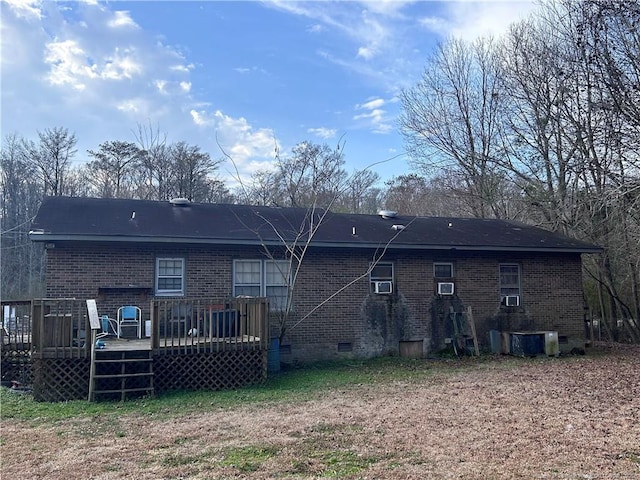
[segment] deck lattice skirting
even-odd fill
[[[267,375],[266,364],[266,352],[257,350],[251,351],[244,351],[240,350],[214,353],[197,353],[190,355],[155,357],[154,363],[155,381],[156,392],[160,393],[177,390],[221,390],[259,383],[265,380]]]
[[[152,300],[150,306],[152,327],[151,338],[134,339],[122,346],[121,340],[105,339],[108,349],[144,350],[152,353],[155,394],[176,390],[220,390],[263,382],[267,378],[268,332],[268,301],[264,299],[246,299],[204,300]],[[32,379],[34,399],[38,401],[63,401],[89,398],[91,363],[91,331],[84,299],[39,299],[30,301],[28,312],[22,316],[29,327],[27,348],[21,353],[3,342],[2,365],[5,369],[11,359]],[[185,319],[181,317],[173,324],[170,314],[179,308],[193,313]],[[192,328],[199,330],[195,336],[188,333]]]
[[[32,358],[34,378],[33,389],[34,400],[39,401],[57,402],[61,401],[86,399],[88,394],[90,362],[89,358],[74,359],[66,358]]]
[[[267,353],[259,350],[251,351],[238,351],[196,353],[189,355],[164,355],[154,357],[155,387],[156,394],[179,390],[224,390],[263,382],[267,375]],[[72,400],[84,400],[88,397],[90,359],[65,359],[37,358],[33,360],[34,380],[34,400],[53,402]]]
[[[11,350],[7,348],[3,348],[1,353],[0,364],[0,371],[2,376],[3,386],[7,381],[7,387],[9,382],[16,381],[24,385],[33,385],[33,373],[31,361],[31,357],[28,351],[18,350]]]

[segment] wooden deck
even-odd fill
[[[180,338],[172,337],[160,338],[159,345],[159,349],[171,349],[179,347],[201,347],[214,346],[214,349],[218,350],[234,345],[260,344],[262,338],[254,336],[243,335],[242,337],[221,338],[213,337],[194,337]],[[99,340],[105,345],[99,350],[108,351],[144,351],[152,349],[151,338],[135,339],[129,339],[113,337],[106,337]]]
[[[99,340],[104,346],[98,350],[105,351],[148,351],[152,349],[151,344],[151,338],[135,339],[129,339],[113,337],[106,337]]]
[[[20,360],[13,370],[15,378],[29,378],[33,383],[34,398],[40,401],[62,401],[87,398],[91,388],[94,394],[104,389],[127,393],[140,390],[149,394],[180,390],[213,390],[239,387],[264,381],[267,374],[267,359],[269,347],[269,311],[267,298],[193,299],[152,299],[142,318],[145,333],[150,336],[141,339],[131,338],[136,332],[119,339],[112,328],[104,328],[103,316],[110,313],[109,307],[88,299],[36,299],[20,302],[2,302],[2,363],[3,375],[10,370],[10,361]],[[122,379],[136,378],[144,374],[154,384],[138,385],[132,381],[123,386]],[[149,371],[137,371],[136,364],[150,364]],[[120,381],[117,387],[96,384],[96,380],[103,383]],[[94,349],[96,334],[104,348]],[[109,331],[110,335],[102,337],[103,331]]]
[[[110,335],[101,339],[105,349],[116,351],[152,351],[154,355],[175,355],[202,352],[221,352],[240,349],[253,349],[267,351],[269,334],[268,301],[264,298],[232,298],[228,299],[153,299],[150,303],[150,315],[142,319],[143,324],[148,323],[150,337],[140,339],[122,338]],[[89,320],[87,301],[73,298],[59,299],[39,299],[17,302],[3,302],[2,349],[6,352],[19,350],[27,353],[34,358],[86,358],[90,357],[92,332],[100,334],[100,330],[93,330]]]

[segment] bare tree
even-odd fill
[[[30,295],[42,294],[43,266],[41,248],[32,244],[28,237],[30,225],[42,199],[42,185],[35,177],[33,168],[27,160],[24,148],[25,141],[15,133],[5,136],[0,154],[0,189],[2,201],[0,207],[0,263],[1,286],[0,295],[4,298],[26,298]]]
[[[569,93],[561,105],[562,131],[573,157],[571,170],[576,182],[567,189],[571,215],[566,216],[566,222],[572,234],[589,238],[606,248],[598,265],[597,278],[606,293],[605,302],[610,331],[616,341],[622,335],[635,341],[640,340],[639,323],[626,320],[629,316],[638,315],[638,268],[627,258],[640,242],[640,237],[634,235],[637,230],[627,189],[638,176],[637,152],[640,130],[634,120],[633,108],[627,102],[633,95],[625,85],[635,75],[640,49],[632,47],[637,34],[629,20],[635,18],[640,21],[640,12],[636,4],[613,1],[580,3],[563,1],[545,8],[543,19],[548,30],[562,47],[559,56],[569,73],[565,86]],[[623,331],[618,331],[618,323],[623,318]]]
[[[326,206],[334,203],[337,194],[346,182],[347,174],[343,168],[344,162],[342,150],[343,144],[339,143],[333,151],[327,144],[320,145],[305,141],[293,147],[291,155],[285,157],[278,155],[276,162],[277,182],[280,186],[281,206],[301,207],[311,205]]]
[[[27,164],[32,167],[42,183],[44,195],[51,195],[56,196],[65,194],[65,180],[70,167],[70,163],[76,152],[75,147],[77,140],[75,134],[69,133],[68,129],[60,127],[55,127],[51,129],[47,129],[43,132],[38,132],[39,142],[25,141],[23,147],[25,152]]]
[[[252,174],[247,184],[241,182],[236,196],[242,201],[247,204],[268,206],[269,205],[277,205],[279,201],[278,175],[275,171],[263,170],[259,170]]]
[[[629,29],[629,18],[638,17],[636,4],[616,2],[575,2],[563,1],[546,4],[539,17],[513,26],[503,49],[504,90],[510,98],[505,109],[509,129],[505,129],[505,145],[508,152],[501,160],[529,200],[533,217],[548,228],[593,241],[606,248],[589,277],[599,282],[599,299],[591,299],[591,304],[609,318],[609,329],[615,339],[619,339],[618,320],[624,315],[638,315],[638,265],[627,260],[640,240],[636,235],[637,226],[627,189],[638,175],[637,152],[640,131],[633,123],[633,108],[627,101],[632,95],[621,79],[634,74],[633,64],[638,54],[629,55],[636,29]],[[640,338],[640,333],[629,327],[627,333],[632,338]],[[625,41],[617,40],[612,31],[618,32]],[[622,294],[629,284],[632,293]]]
[[[141,153],[139,149],[134,143],[121,141],[109,141],[100,144],[97,151],[88,150],[88,154],[96,159],[87,165],[91,173],[89,180],[96,189],[99,196],[105,198],[118,198],[130,196],[130,191],[132,180],[132,174],[141,157]]]
[[[403,109],[400,120],[401,129],[414,165],[428,175],[438,171],[447,170],[451,176],[459,172],[459,177],[465,184],[466,200],[475,217],[499,216],[500,212],[495,207],[496,187],[501,177],[495,174],[499,169],[493,160],[502,154],[500,110],[503,99],[500,90],[500,66],[496,58],[494,41],[482,38],[472,44],[453,39],[439,46],[427,65],[421,79],[416,86],[403,91],[400,97]]]
[[[375,252],[368,268],[345,285],[339,287],[328,298],[319,299],[317,305],[302,315],[295,309],[296,284],[316,234],[341,199],[350,197],[344,193],[360,188],[360,192],[367,190],[378,175],[368,175],[366,170],[355,172],[350,178],[343,169],[343,144],[339,143],[334,151],[328,147],[302,142],[293,148],[291,157],[281,159],[276,149],[276,168],[274,172],[263,171],[253,176],[251,185],[245,185],[241,178],[237,178],[240,187],[239,198],[257,200],[259,204],[286,206],[298,209],[298,221],[293,223],[288,217],[276,222],[256,210],[255,215],[259,217],[270,233],[275,234],[278,240],[277,245],[265,240],[259,229],[251,228],[244,219],[237,218],[255,233],[261,244],[263,254],[276,269],[267,273],[278,280],[283,291],[270,313],[281,342],[286,334],[337,295],[368,275],[383,257],[388,245]],[[235,165],[234,159],[223,150],[223,154]],[[400,229],[389,243],[400,234]]]
[[[202,201],[208,197],[210,188],[209,179],[215,170],[220,161],[213,161],[208,153],[200,152],[200,147],[189,145],[184,141],[171,145],[170,150],[170,157],[173,168],[172,183],[174,196],[187,198],[193,201]]]
[[[169,198],[171,172],[170,149],[167,143],[167,134],[160,132],[159,127],[154,128],[150,125],[138,124],[135,136],[140,152],[140,160],[137,171],[134,172],[136,188],[136,197],[144,199],[157,200],[165,200]]]
[[[206,183],[206,194],[200,201],[207,203],[222,203],[231,204],[236,202],[236,198],[226,185],[224,181],[214,178],[207,178]]]
[[[379,209],[381,205],[381,190],[376,186],[380,179],[379,174],[367,169],[352,172],[342,190],[342,193],[335,203],[335,210],[338,211],[352,213],[376,213]]]

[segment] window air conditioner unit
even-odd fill
[[[505,297],[505,305],[508,306],[519,306],[520,302],[520,299],[519,295],[511,295]]]
[[[393,286],[391,281],[375,281],[374,284],[374,292],[377,294],[391,294],[393,289]]]
[[[452,282],[439,282],[437,286],[437,291],[439,295],[453,295],[454,293],[454,283]]]

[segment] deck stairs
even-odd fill
[[[93,347],[92,351],[89,393],[89,401],[104,400],[115,400],[119,398],[122,401],[135,396],[154,396],[154,384],[153,361],[151,350],[103,350]]]

